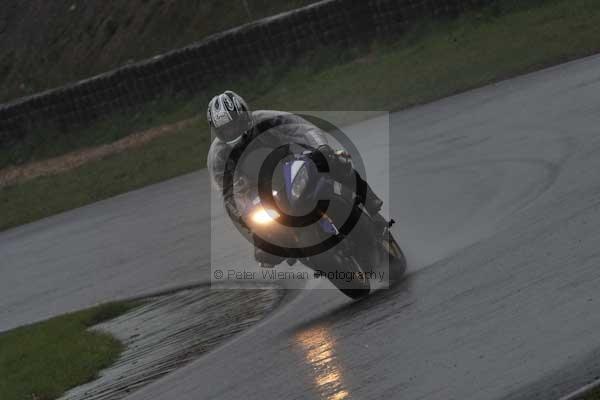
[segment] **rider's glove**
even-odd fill
[[[338,158],[342,158],[346,160],[348,161],[346,162],[351,162],[351,154],[344,150],[338,150],[334,153]]]
[[[334,151],[329,145],[323,145],[318,147],[311,157],[310,157],[316,165],[322,169],[323,165],[319,165],[324,161],[321,157],[315,155],[316,152],[320,153],[325,159],[330,171],[334,176],[343,177],[349,176],[353,170],[353,167],[350,154],[343,150]]]
[[[250,229],[244,220],[241,214],[240,213],[232,203],[234,201],[232,200],[228,201],[225,201],[225,206],[227,213],[232,221],[244,229],[248,231],[250,231]]]

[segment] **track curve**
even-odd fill
[[[204,398],[249,399],[280,398],[536,399],[556,399],[600,374],[600,366],[593,355],[600,352],[598,297],[600,249],[600,57],[596,56],[528,75],[392,115],[389,182],[369,166],[384,149],[377,133],[386,121],[378,118],[355,125],[348,130],[364,157],[370,181],[378,192],[389,191],[389,212],[399,223],[395,232],[411,264],[407,280],[391,290],[382,290],[355,304],[332,290],[302,291],[256,326],[191,364],[132,395],[128,399],[193,399]],[[162,183],[0,234],[0,331],[95,303],[154,291],[165,287],[208,278],[210,216],[200,213],[198,205],[207,201],[205,171]],[[225,245],[214,257],[242,261],[245,252]]]

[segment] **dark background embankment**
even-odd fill
[[[0,146],[7,147],[32,130],[45,127],[62,131],[86,125],[99,118],[115,112],[141,105],[166,94],[184,97],[206,87],[216,80],[235,74],[251,74],[267,64],[292,63],[301,55],[317,47],[349,48],[376,38],[396,37],[408,26],[423,18],[456,15],[467,8],[492,3],[496,0],[326,0],[305,7],[247,24],[222,33],[217,33],[191,45],[141,62],[132,63],[90,79],[20,99],[0,106]],[[77,64],[76,57],[92,59],[95,66],[89,71],[123,61],[125,57],[135,57],[153,49],[166,49],[176,47],[190,36],[169,34],[151,46],[138,37],[125,47],[134,48],[139,47],[139,52],[111,55],[116,50],[113,36],[118,33],[120,25],[129,26],[142,17],[128,18],[126,12],[118,13],[114,12],[97,28],[113,34],[100,50],[90,51],[62,50],[59,54]],[[176,2],[154,2],[150,0],[139,0],[142,4],[133,13],[167,12]],[[194,22],[172,17],[170,23],[180,26],[184,33]],[[46,21],[44,30],[50,29],[48,23],[58,29],[52,37],[60,42],[68,32],[60,32],[60,26]],[[220,13],[216,11],[209,15],[214,19],[224,18],[222,24],[227,27],[227,3]],[[76,1],[67,10],[53,10],[49,18],[60,12],[76,12],[81,5]],[[0,30],[8,31],[7,21],[15,21],[9,14],[0,25]],[[81,77],[81,72],[67,72],[64,76]],[[160,30],[161,25],[152,25],[138,28]],[[68,31],[69,35],[84,35],[87,33]],[[38,5],[41,11],[41,1],[33,1],[30,6]],[[41,16],[28,22],[44,21]],[[155,31],[151,38],[162,38]],[[38,46],[34,42],[31,46],[34,53]],[[117,16],[126,22],[115,22]],[[159,3],[165,8],[157,11]],[[193,15],[193,7],[186,12]],[[131,40],[123,35],[120,40]],[[33,29],[23,28],[23,32]],[[52,81],[49,77],[46,86]]]
[[[0,7],[0,103],[42,91],[105,72],[130,62],[139,61],[200,40],[209,35],[249,22],[250,18],[244,6],[246,1],[254,20],[312,3],[317,0],[110,0],[2,0]]]

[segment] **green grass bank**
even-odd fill
[[[136,307],[139,303],[110,303],[86,310],[65,315],[31,325],[22,327],[0,334],[0,392],[2,400],[23,400],[27,399],[50,400],[60,397],[66,390],[93,380],[101,369],[108,367],[115,362],[123,349],[121,343],[109,335],[87,330],[92,326],[117,317]]]

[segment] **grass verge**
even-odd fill
[[[600,389],[597,389],[584,396],[582,396],[580,400],[600,400]]]
[[[277,67],[267,68],[253,79],[240,82],[221,82],[219,88],[213,88],[186,102],[166,99],[134,117],[118,116],[102,125],[106,138],[120,137],[137,128],[136,119],[144,126],[165,123],[203,113],[205,105],[214,91],[230,87],[243,94],[255,108],[294,110],[398,110],[544,67],[595,53],[600,51],[600,6],[596,0],[529,0],[526,5],[515,1],[506,1],[479,12],[473,12],[451,21],[425,21],[394,42],[372,44],[370,49],[317,52],[290,69]],[[143,147],[98,161],[56,176],[40,178],[0,190],[0,230],[89,203],[126,191],[204,167],[210,135],[200,116],[196,125],[155,141]],[[99,127],[77,133],[79,141],[96,140]],[[54,153],[70,148],[67,144],[56,149]],[[143,116],[152,116],[150,121]]]
[[[52,176],[42,177],[0,189],[0,229],[36,220],[55,213],[87,204],[163,180],[168,179],[199,168],[206,164],[206,153],[209,137],[198,133],[204,125],[200,120],[188,127],[175,133],[158,138],[140,148],[114,155],[98,161],[86,164],[74,170]]]
[[[71,388],[93,380],[99,371],[115,362],[122,350],[122,344],[110,335],[88,331],[88,328],[121,315],[140,304],[134,303],[110,303],[86,310],[65,315],[31,325],[22,327],[0,334],[0,392],[3,400],[22,400],[26,399],[49,400],[57,398]]]

